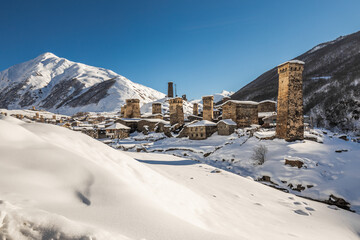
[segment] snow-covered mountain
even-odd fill
[[[303,75],[304,113],[312,117],[315,126],[347,132],[354,132],[360,135],[360,31],[349,35],[340,37],[332,41],[320,44],[301,55],[295,58],[305,62]],[[232,95],[232,99],[241,100],[249,100],[260,101],[268,99],[276,100],[278,89],[278,80],[277,67],[274,68],[264,73]]]
[[[6,108],[10,109],[35,107],[65,114],[71,114],[81,111],[104,112],[118,111],[127,98],[138,98],[142,104],[156,100],[165,97],[165,94],[145,86],[135,83],[120,75],[110,70],[104,69],[70,61],[64,58],[58,57],[51,53],[45,53],[31,60],[14,66],[0,72],[0,108]]]

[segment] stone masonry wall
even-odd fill
[[[152,106],[152,114],[161,114],[162,112],[161,106],[162,107],[161,103],[153,103]]]
[[[279,79],[278,103],[277,116],[276,136],[279,138],[282,138],[288,141],[300,140],[304,139],[304,130],[303,107],[302,80],[303,64],[288,62],[278,67]]]
[[[179,123],[179,125],[183,125],[184,123],[184,117],[183,106],[183,102],[182,98],[179,97],[175,98],[169,99],[170,109],[170,124],[173,125],[177,123]]]
[[[126,99],[125,117],[126,118],[139,118],[141,117],[140,110],[140,103],[139,99]]]
[[[205,120],[212,121],[214,117],[213,114],[213,101],[214,97],[212,96],[204,96],[203,98],[202,96],[203,104],[203,120]]]

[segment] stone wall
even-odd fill
[[[124,106],[121,106],[120,116],[122,117],[126,117],[125,116],[126,105],[122,105]]]
[[[214,117],[213,112],[213,101],[214,97],[212,96],[204,96],[203,98],[202,96],[203,104],[203,120],[205,120],[212,121]]]
[[[215,126],[198,126],[194,127],[188,127],[188,133],[189,139],[194,140],[202,140],[207,138],[217,131],[217,127]]]
[[[218,135],[229,135],[233,133],[234,133],[236,126],[234,125],[230,125],[225,123],[221,121],[217,125]]]
[[[161,114],[162,112],[162,108],[160,107],[162,107],[161,103],[152,103],[152,114]]]
[[[222,114],[222,119],[230,119],[236,122],[236,103],[232,101],[227,101],[227,102],[223,104],[222,109],[223,113]]]
[[[252,124],[258,124],[258,106],[257,104],[252,102],[246,103],[246,101],[240,101],[230,100],[223,104],[222,109],[223,110],[222,119],[230,119],[234,121],[237,125],[237,127],[247,127],[251,125]]]
[[[173,82],[168,82],[168,96],[169,98],[173,98],[174,97],[173,90]]]
[[[110,138],[115,139],[121,139],[128,138],[129,136],[130,130],[128,129],[110,129],[106,130],[107,133]]]
[[[303,107],[302,73],[304,68],[303,63],[299,63],[298,61],[290,61],[278,66],[279,82],[277,114],[276,136],[279,138],[282,138],[288,141],[300,140],[304,139],[304,130]]]
[[[138,99],[126,99],[125,117],[126,118],[140,118],[140,100]]]
[[[268,100],[270,101],[265,100],[265,101],[260,102],[258,106],[258,112],[275,112],[276,110],[276,102],[272,101]]]
[[[184,123],[184,117],[183,106],[183,102],[182,98],[178,97],[176,98],[169,99],[170,109],[170,124],[173,125],[177,123],[180,125],[183,125]]]
[[[257,105],[253,104],[237,104],[236,109],[236,122],[238,127],[247,127],[251,125],[252,124],[258,124],[258,109]]]
[[[193,106],[193,115],[198,116],[199,112],[198,114],[198,103],[194,103]]]

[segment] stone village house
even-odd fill
[[[106,132],[106,136],[112,139],[123,139],[129,137],[130,131],[130,127],[128,127],[120,123],[115,123],[110,126],[106,128],[105,127]]]

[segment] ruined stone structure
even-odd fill
[[[125,117],[126,118],[140,118],[140,100],[138,99],[126,99]]]
[[[278,66],[279,81],[278,100],[277,112],[276,135],[278,138],[282,138],[287,141],[291,141],[300,140],[304,139],[304,129],[303,106],[302,74],[304,67],[305,63],[297,60],[293,60],[282,64]]]
[[[168,82],[168,95],[166,95],[170,98],[173,98],[174,96],[173,91],[174,93],[173,88],[173,82]]]
[[[162,107],[161,103],[152,103],[152,114],[161,114],[162,112]]]
[[[274,101],[269,100],[265,100],[260,102],[259,103],[258,108],[258,112],[275,112],[276,110],[276,102]]]
[[[183,103],[183,99],[179,97],[175,98],[169,99],[170,109],[170,124],[173,125],[177,123],[180,125],[182,125],[184,124],[184,120]]]
[[[202,96],[203,104],[203,120],[205,120],[212,121],[214,117],[213,112],[213,101],[214,97],[212,96],[204,96],[203,98]]]
[[[194,103],[193,106],[193,114],[194,116],[198,116],[199,112],[198,114],[198,103]]]
[[[227,102],[222,105],[223,114],[222,115],[222,119],[230,119],[234,121],[237,125],[237,127],[247,127],[251,125],[252,124],[258,124],[258,104],[257,102],[249,101],[244,101],[228,100]]]

